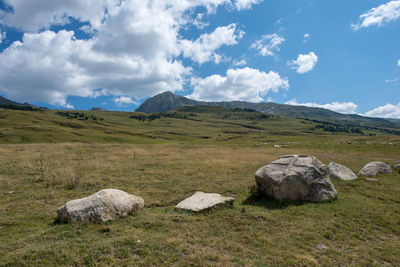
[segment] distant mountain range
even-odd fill
[[[152,113],[157,112],[167,112],[188,106],[216,106],[235,109],[235,108],[246,109],[250,109],[269,114],[297,118],[302,118],[317,119],[327,121],[343,121],[347,123],[354,123],[358,125],[372,125],[378,127],[392,127],[396,128],[400,127],[400,120],[390,119],[364,117],[359,115],[351,114],[342,114],[326,109],[320,108],[272,103],[272,102],[253,103],[242,101],[232,101],[212,102],[198,101],[174,94],[168,91],[149,98],[134,112]]]

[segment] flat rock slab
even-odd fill
[[[229,203],[234,203],[232,202],[236,199],[229,197],[225,197],[215,193],[208,193],[200,192],[201,191],[197,192],[192,196],[182,201],[175,206],[175,208],[193,211],[198,212],[202,211],[221,205]]]
[[[332,162],[328,165],[330,173],[330,178],[341,180],[352,180],[357,179],[357,177],[350,169],[345,166]]]
[[[374,161],[376,162],[371,162],[367,164],[359,171],[358,175],[361,176],[375,176],[379,174],[392,174],[392,170],[390,166],[385,163],[378,161]]]
[[[323,165],[317,158],[301,155],[289,155],[280,158],[258,169],[255,174],[255,178],[258,189],[270,197],[280,200],[319,202],[334,200],[337,196],[336,190],[330,179],[328,166]]]
[[[59,222],[67,222],[71,221],[76,222],[94,222],[98,223],[110,221],[131,214],[144,207],[144,200],[141,198],[116,189],[104,189],[88,197],[80,199],[72,200],[68,202],[57,210]]]

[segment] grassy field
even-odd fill
[[[128,118],[133,114],[120,112],[78,112],[73,117],[53,111],[36,112],[0,110],[0,265],[50,265],[193,266],[359,265],[400,266],[400,174],[378,176],[376,183],[360,179],[353,181],[333,181],[338,193],[338,200],[328,203],[281,203],[252,194],[255,171],[264,164],[286,154],[300,154],[313,155],[326,164],[332,161],[344,164],[356,172],[367,162],[379,160],[392,164],[400,163],[400,136],[365,131],[365,135],[333,134],[314,129],[315,122],[277,117],[259,118],[257,113],[235,112],[222,109],[218,111],[187,111],[165,117],[143,120]],[[146,207],[135,215],[104,224],[55,224],[57,208],[69,200],[87,196],[105,188],[116,188],[144,198]],[[237,198],[232,208],[221,208],[198,214],[187,213],[175,210],[174,205],[199,190],[218,193]]]

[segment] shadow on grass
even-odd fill
[[[280,201],[272,198],[264,194],[263,194],[256,192],[252,192],[249,197],[242,202],[243,205],[249,205],[261,207],[274,210],[275,209],[283,209],[291,205],[299,206],[302,205],[306,204],[309,202],[301,201],[296,201],[284,200]]]
[[[57,226],[58,225],[63,225],[69,223],[65,221],[64,222],[60,221],[58,217],[56,217],[55,219],[54,217],[53,223],[52,221],[49,225],[53,227]]]

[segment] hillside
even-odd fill
[[[317,119],[325,121],[337,121],[349,123],[355,126],[386,127],[395,128],[400,128],[400,124],[398,120],[390,120],[378,118],[372,118],[349,114],[343,114],[331,111],[326,109],[302,106],[297,106],[273,103],[272,102],[264,103],[253,103],[241,101],[233,101],[211,102],[198,101],[194,100],[168,92],[164,92],[148,99],[138,108],[134,111],[139,112],[151,113],[158,112],[166,112],[187,106],[199,106],[203,105],[212,106],[217,106],[234,109],[236,108],[245,109],[250,109],[269,114],[289,117],[294,118],[304,118]]]
[[[95,111],[63,111],[51,110],[25,111],[0,109],[0,143],[71,142],[115,142],[138,143],[170,142],[176,140],[204,143],[215,142],[219,144],[241,143],[239,144],[257,143],[265,139],[270,139],[274,140],[276,135],[286,136],[290,139],[297,138],[309,138],[309,136],[328,135],[341,133],[346,135],[350,138],[357,136],[384,135],[388,143],[391,135],[400,135],[400,131],[392,128],[375,128],[351,125],[343,123],[330,123],[316,120],[291,118],[267,114],[250,110],[231,109],[209,106],[187,106],[172,112],[147,114],[142,113]]]
[[[36,109],[36,107],[27,103],[23,103],[23,104],[7,99],[1,96],[0,97],[0,108],[14,109],[25,110],[31,110]]]
[[[50,110],[32,111],[0,109],[0,248],[0,258],[4,266],[265,266],[353,266],[399,266],[400,240],[399,214],[400,210],[400,191],[398,174],[379,176],[374,182],[363,179],[348,181],[331,180],[338,191],[338,200],[326,203],[280,202],[256,194],[254,174],[257,169],[281,156],[291,154],[314,155],[326,165],[333,161],[344,165],[356,172],[368,162],[379,160],[392,165],[399,163],[400,136],[363,128],[349,128],[313,121],[266,114],[249,110],[207,106],[187,106],[171,112],[155,113]],[[144,209],[130,216],[106,223],[70,223],[62,224],[55,222],[57,208],[70,200],[86,197],[104,188],[116,188],[141,197],[146,201]],[[197,191],[212,192],[236,198],[233,207],[223,207],[199,214],[179,211],[174,206]]]

